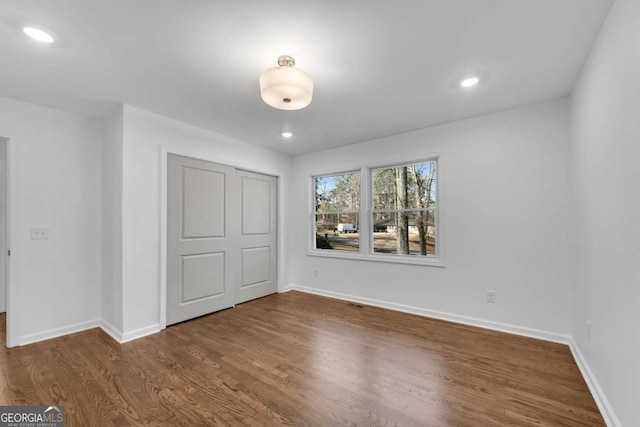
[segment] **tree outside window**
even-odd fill
[[[372,209],[371,214],[373,245],[374,253],[405,255],[430,256],[436,256],[437,238],[436,228],[437,222],[437,163],[435,159],[427,162],[381,168],[372,170]]]
[[[356,172],[345,173],[314,178],[315,202],[315,249],[346,251],[359,251],[360,174]]]
[[[374,168],[362,168],[361,172],[351,172],[314,177],[314,249],[328,256],[350,253],[349,257],[379,261],[441,265],[441,245],[438,241],[438,187],[437,182],[438,168],[437,158],[426,161]],[[370,177],[367,194],[360,194],[360,176]],[[368,226],[361,227],[360,206],[368,207],[361,218]]]

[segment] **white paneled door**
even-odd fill
[[[240,200],[241,204],[240,221],[240,279],[236,294],[236,303],[244,302],[277,292],[277,262],[276,251],[277,237],[276,233],[277,219],[277,183],[275,177],[243,171],[238,171],[240,186]]]
[[[176,323],[233,306],[238,303],[277,292],[276,255],[277,191],[276,178],[237,170],[232,167],[175,155],[168,155],[167,268],[167,325]]]

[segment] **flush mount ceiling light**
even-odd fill
[[[54,38],[49,34],[42,30],[36,28],[30,27],[26,27],[22,29],[24,33],[31,38],[42,43],[50,44],[54,42]]]
[[[293,135],[293,133],[288,131],[285,131],[281,133],[281,136],[285,138],[291,138]]]
[[[309,105],[312,99],[313,93],[313,80],[307,73],[299,69],[294,68],[295,62],[294,58],[289,56],[281,56],[278,60],[278,67],[272,68],[262,73],[260,77],[260,90],[263,101],[270,106],[277,109],[286,110],[296,110],[301,109]]]
[[[466,88],[472,87],[478,84],[479,82],[479,78],[477,77],[470,77],[466,78],[460,82],[460,86]]]

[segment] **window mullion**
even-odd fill
[[[370,182],[371,178],[369,169],[365,167],[360,170],[360,209],[359,220],[361,225],[359,234],[360,244],[360,254],[366,255],[372,252],[372,236],[371,231],[372,227],[370,223],[370,213],[372,205],[370,199]]]

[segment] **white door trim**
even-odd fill
[[[7,328],[6,326],[7,347],[15,347],[19,346],[20,329],[19,320],[19,302],[17,289],[12,288],[14,285],[11,274],[13,261],[18,254],[14,252],[7,258],[6,285],[6,312]],[[16,206],[14,189],[15,182],[12,178],[13,143],[11,139],[2,137],[6,140],[7,148],[6,171],[7,179],[6,185],[7,213],[7,249],[12,250],[12,242],[17,241],[14,228],[12,225],[12,213]]]
[[[6,181],[8,176],[7,172],[6,143],[5,139],[1,138],[0,143],[4,149],[5,154],[0,157],[0,207],[1,205],[0,217],[5,219],[0,223],[0,227],[4,226],[0,231],[0,263],[3,267],[0,273],[0,312],[6,312],[7,300],[7,277],[8,259],[7,252],[9,248],[7,240],[8,236],[8,228],[6,223],[6,219],[8,208],[6,190]]]
[[[168,158],[169,150],[163,146],[160,146],[160,201],[160,261],[160,317],[159,322],[160,330],[166,329],[167,285],[167,223],[168,201],[167,189],[168,185]]]

